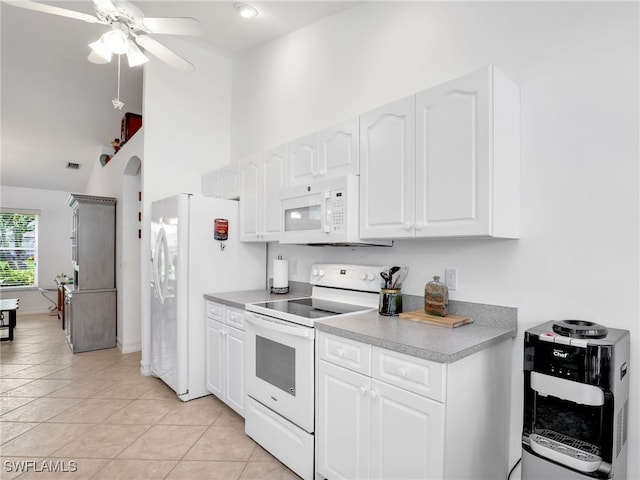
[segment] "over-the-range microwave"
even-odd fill
[[[333,245],[355,245],[392,246],[392,241],[362,241],[359,236],[359,175],[346,175],[338,177],[283,189],[281,196],[281,229],[279,242],[283,244]]]

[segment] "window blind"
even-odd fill
[[[38,212],[34,210],[15,209],[11,210],[4,208],[0,211],[0,288],[11,287],[37,286],[37,252]]]

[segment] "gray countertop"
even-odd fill
[[[380,316],[377,311],[342,316],[316,321],[315,326],[318,331],[325,332],[406,354],[443,363],[451,363],[498,343],[515,337],[517,310],[513,308],[458,302],[458,308],[464,307],[474,322],[457,328],[450,328],[387,316]],[[246,304],[275,300],[282,300],[309,296],[310,292],[302,291],[292,291],[286,294],[272,294],[268,289],[204,294],[205,299],[244,310]]]
[[[316,330],[329,333],[417,357],[444,363],[451,363],[510,338],[515,337],[516,328],[491,326],[478,323],[472,323],[456,328],[450,328],[387,316],[381,316],[376,311],[349,316],[343,316],[314,322]]]

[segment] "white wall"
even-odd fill
[[[72,277],[72,269],[70,237],[72,225],[72,209],[65,203],[70,193],[59,191],[3,186],[0,191],[0,203],[2,207],[40,210],[38,240],[38,286],[47,289],[56,289],[55,277],[63,273]],[[20,314],[45,313],[53,306],[51,302],[44,298],[38,290],[10,290],[1,291],[2,298],[20,298]],[[47,292],[48,297],[57,302],[57,291]]]
[[[141,306],[140,299],[141,281],[141,254],[143,243],[137,236],[141,223],[137,221],[143,205],[138,201],[138,194],[141,190],[141,163],[144,156],[143,146],[144,127],[131,138],[105,166],[96,161],[89,177],[85,192],[91,195],[116,197],[116,276],[117,300],[117,345],[125,353],[141,350]]]
[[[189,60],[196,67],[193,73],[180,72],[158,61],[153,61],[145,66],[143,110],[144,126],[144,158],[142,170],[143,198],[142,264],[141,293],[142,317],[142,367],[144,373],[149,373],[150,360],[149,329],[149,274],[150,256],[149,221],[152,201],[183,192],[201,193],[201,173],[229,164],[231,100],[231,59],[225,56],[187,43],[175,38],[167,39],[162,41],[169,47]]]
[[[513,354],[511,447],[510,464],[520,456],[522,388],[522,330],[549,319],[582,318],[631,331],[631,371],[640,371],[639,313],[639,168],[639,4],[625,2],[367,2],[246,53],[233,62],[232,156],[237,159],[256,152],[493,63],[521,86],[522,158],[521,240],[446,240],[398,241],[393,248],[351,249],[270,245],[269,259],[281,256],[297,262],[297,273],[290,272],[290,280],[307,281],[311,262],[332,260],[374,264],[407,264],[411,268],[403,291],[421,296],[425,282],[448,267],[458,268],[459,289],[450,296],[459,300],[518,307],[519,330]],[[639,449],[639,376],[631,376],[628,478],[640,478]]]

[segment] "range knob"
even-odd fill
[[[325,271],[322,269],[318,270],[318,271],[317,275],[321,277],[325,275]]]
[[[312,274],[313,276],[317,276],[318,274],[318,269],[314,269],[316,268],[312,269]]]
[[[368,276],[366,272],[365,273],[364,271],[359,274],[359,278],[364,281],[365,280],[367,280]]]
[[[375,277],[373,273],[368,273],[367,276],[367,280],[371,281],[375,279]]]

